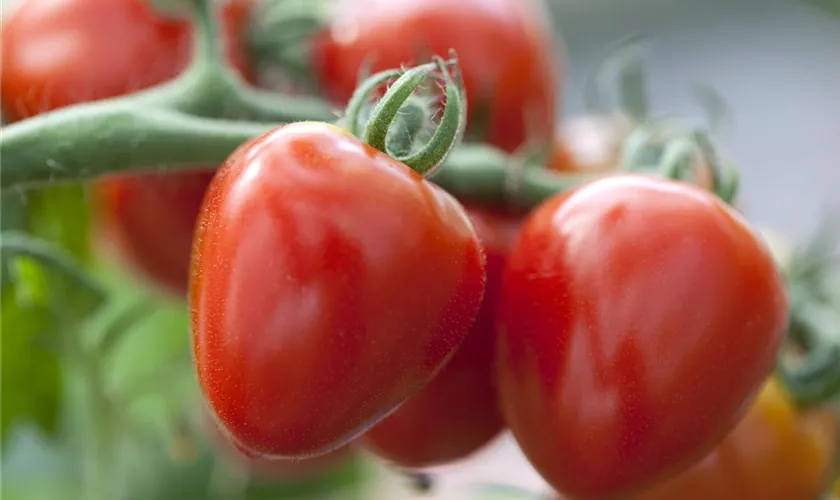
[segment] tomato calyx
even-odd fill
[[[840,345],[836,329],[840,321],[840,290],[837,279],[840,274],[840,264],[835,249],[840,237],[834,216],[832,222],[824,221],[824,228],[807,244],[795,250],[785,271],[790,297],[790,322],[786,349],[780,357],[777,367],[778,376],[797,405],[804,409],[815,407],[834,399],[840,392]]]
[[[620,171],[627,172],[653,172],[665,178],[691,183],[708,189],[728,204],[732,204],[737,196],[739,184],[739,173],[727,163],[721,160],[707,132],[700,129],[688,130],[671,120],[660,119],[638,127],[628,136],[622,148]]]
[[[257,68],[258,73],[264,74],[275,67],[282,69],[283,73],[292,79],[293,84],[304,85],[308,88],[317,88],[318,82],[310,66],[311,40],[329,24],[328,2],[321,0],[256,0],[253,9],[246,37],[247,49]]]
[[[466,123],[466,102],[456,54],[452,50],[449,61],[445,61],[439,56],[432,57],[433,62],[404,70],[386,70],[373,75],[360,84],[350,101],[343,121],[349,132],[367,144],[393,157],[422,175],[432,175],[462,138]],[[445,83],[446,104],[442,116],[427,143],[414,152],[413,147],[425,124],[431,116],[431,104],[422,99],[409,100],[418,88],[434,71]],[[394,80],[385,93],[372,108],[368,110],[369,96],[390,80]],[[393,130],[392,125],[399,119],[399,130]],[[362,117],[366,113],[367,117],[362,128]],[[403,117],[403,109],[408,110]]]

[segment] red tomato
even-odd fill
[[[403,165],[330,124],[298,122],[278,128],[231,157],[212,182],[204,201],[194,245],[193,274],[190,286],[193,349],[198,377],[206,398],[218,421],[239,445],[263,456],[308,457],[332,451],[358,436],[423,387],[437,374],[466,336],[478,310],[484,290],[484,254],[464,209],[452,196]]]
[[[554,126],[558,95],[558,56],[554,50],[544,5],[534,0],[394,0],[336,0],[331,23],[315,43],[313,65],[324,90],[330,97],[340,102],[347,102],[356,87],[360,68],[369,63],[372,72],[423,62],[431,55],[446,55],[451,48],[458,52],[473,121],[481,114],[486,121],[486,140],[502,148],[513,151],[528,138],[549,140]]]
[[[2,49],[2,79],[0,83],[0,102],[7,119],[17,120],[76,103],[114,97],[164,82],[174,77],[187,66],[191,53],[192,39],[190,20],[183,18],[167,18],[155,12],[148,0],[24,0],[13,11],[5,16],[0,37]],[[251,0],[234,0],[226,3],[223,12],[228,57],[239,70],[248,76],[250,70],[240,45],[241,29],[250,9]]]
[[[2,78],[0,82],[0,103],[7,116],[16,120],[81,102],[111,98],[167,81],[182,71],[189,62],[192,44],[191,25],[187,19],[167,18],[155,12],[148,0],[26,0],[5,19],[2,31]],[[192,234],[204,190],[212,177],[212,171],[187,173],[115,177],[95,183],[101,231],[125,256],[128,264],[167,288],[181,294],[186,292]],[[229,59],[246,78],[250,78],[250,71],[240,45],[241,30],[252,0],[234,0],[226,3],[222,11]]]
[[[486,281],[485,295],[477,318],[467,339],[444,369],[427,387],[366,433],[364,438],[366,446],[382,457],[406,467],[425,467],[449,462],[465,457],[486,444],[502,431],[504,425],[498,406],[494,376],[494,361],[495,339],[494,322],[499,283],[506,258],[521,222],[521,217],[505,215],[471,206],[468,211],[486,254]]]
[[[508,260],[499,301],[499,384],[504,417],[526,456],[551,486],[575,498],[613,498],[633,492],[686,467],[706,453],[738,422],[772,367],[787,326],[787,306],[784,282],[764,244],[736,212],[708,192],[685,184],[648,177],[628,175],[609,177],[547,201],[529,217]]]
[[[111,178],[100,182],[96,191],[97,203],[100,208],[97,221],[104,244],[114,246],[127,265],[170,290],[181,295],[186,294],[190,267],[190,255],[195,225],[204,194],[213,176],[213,172],[202,171]]]

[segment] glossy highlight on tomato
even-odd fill
[[[466,207],[486,254],[486,284],[484,298],[476,320],[467,338],[449,363],[430,384],[365,434],[363,441],[366,447],[385,459],[405,467],[417,468],[443,464],[464,458],[486,445],[504,429],[504,423],[499,409],[495,379],[495,314],[501,276],[508,253],[518,232],[522,217],[475,206]]]
[[[454,198],[401,163],[329,124],[298,122],[274,130],[233,155],[213,179],[204,202],[194,244],[190,299],[194,360],[202,391],[216,419],[239,446],[269,457],[311,457],[335,450],[363,433],[423,387],[440,371],[466,336],[476,316],[484,291],[484,255],[469,217]]]
[[[605,178],[549,200],[530,215],[509,258],[499,301],[499,384],[504,417],[526,457],[555,489],[574,498],[619,498],[683,470],[712,449],[740,419],[772,368],[787,326],[788,312],[784,282],[766,247],[744,220],[718,198],[691,185],[650,177],[625,175]]]
[[[360,70],[369,66],[371,72],[424,62],[431,55],[445,55],[456,49],[470,107],[470,129],[481,127],[487,141],[511,152],[529,139],[549,141],[554,126],[559,96],[560,55],[555,53],[550,27],[546,25],[545,5],[536,0],[390,0],[338,0],[331,3],[332,13],[330,24],[314,42],[312,65],[323,89],[330,98],[342,103],[348,100],[356,87]]]

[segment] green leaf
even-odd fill
[[[22,231],[26,229],[28,217],[26,207],[26,199],[23,193],[13,192],[0,194],[0,231],[4,232],[9,231]],[[10,266],[11,260],[5,252],[0,255],[0,290],[5,290],[10,282]]]
[[[81,185],[57,185],[52,187],[34,191],[3,193],[0,197],[0,231],[8,231],[25,232],[55,244],[83,263],[89,262],[91,257],[90,244],[89,211],[86,188]],[[1,255],[0,260],[0,288],[4,290],[9,286],[10,262],[6,255]]]
[[[155,467],[149,468],[145,474],[134,475],[134,484],[129,486],[127,500],[194,500],[214,498],[213,493],[236,489],[240,494],[234,497],[240,500],[323,500],[329,499],[354,500],[368,499],[370,495],[364,487],[371,474],[369,465],[360,460],[350,461],[343,467],[324,476],[299,481],[283,482],[265,482],[249,481],[224,468],[223,464],[215,459],[209,448],[205,448],[197,459],[187,463],[176,463],[164,460],[158,460]]]
[[[821,9],[830,14],[835,16],[840,17],[840,0],[801,0],[805,3],[810,5]]]
[[[0,416],[0,433],[5,444],[12,424],[32,420],[47,436],[56,433],[61,399],[61,371],[58,357],[53,350],[42,342],[54,324],[52,315],[42,307],[25,307],[19,303],[12,288],[2,294],[2,304],[0,308],[0,328],[2,332],[2,348],[0,352],[0,405],[2,409]]]
[[[32,192],[29,196],[27,201],[28,219],[27,228],[31,233],[57,245],[84,264],[91,260],[89,204],[86,187],[82,185],[56,185],[39,191]]]
[[[66,344],[65,336],[79,334],[76,329],[82,321],[99,308],[105,301],[104,292],[89,277],[74,259],[54,246],[22,233],[5,232],[0,239],[11,284],[0,293],[0,329],[2,333],[0,351],[0,404],[3,409],[0,428],[4,442],[12,425],[19,422],[35,423],[46,435],[53,435],[56,431],[61,400],[61,368],[58,355]]]

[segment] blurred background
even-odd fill
[[[731,117],[716,137],[724,154],[736,164],[742,175],[741,198],[752,222],[769,226],[796,239],[807,237],[816,227],[822,212],[840,205],[836,197],[840,187],[840,20],[802,2],[787,0],[556,0],[549,2],[554,22],[563,39],[568,61],[564,114],[577,115],[584,112],[583,97],[586,80],[610,43],[631,34],[650,36],[647,64],[650,101],[655,112],[701,117],[701,112],[692,93],[692,86],[712,85],[727,101]],[[50,472],[53,465],[66,459],[24,426],[15,429],[14,440],[3,448],[3,499],[14,500],[61,498],[64,477]],[[545,491],[545,485],[506,435],[473,460],[440,470],[437,498],[465,498],[457,493],[463,485],[479,482],[503,483],[533,491]],[[178,352],[186,338],[173,340],[164,332],[186,327],[186,319],[176,304],[164,304],[144,327],[146,332],[118,363],[154,369],[168,350]],[[161,410],[162,402],[151,399],[145,403],[150,414]],[[4,12],[25,0],[2,0]],[[402,478],[381,479],[399,483]],[[131,292],[125,292],[125,304]]]

